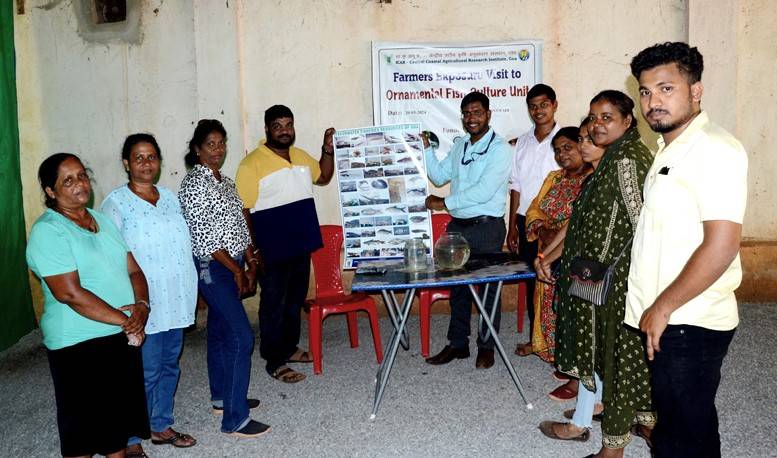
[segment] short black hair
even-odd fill
[[[608,102],[614,106],[624,118],[630,114],[632,118],[631,123],[629,128],[635,128],[637,125],[637,119],[633,112],[635,105],[633,100],[629,96],[622,92],[617,90],[603,90],[596,95],[590,102],[590,106],[600,101],[604,101]]]
[[[553,137],[551,143],[552,147],[554,145],[556,140],[562,137],[566,138],[576,143],[578,142],[580,128],[572,126],[568,126],[566,127],[562,127]]]
[[[59,153],[55,153],[44,160],[39,167],[38,174],[38,179],[44,194],[46,208],[47,207],[53,209],[56,207],[56,199],[50,197],[45,190],[47,187],[53,190],[58,178],[59,168],[62,163],[69,159],[77,159],[83,166],[83,164],[79,157],[73,154],[61,152]]]
[[[134,146],[139,143],[149,143],[154,147],[157,157],[161,161],[162,159],[161,150],[154,136],[148,133],[136,133],[130,135],[126,138],[122,148],[122,160],[129,160],[131,151]]]
[[[188,144],[188,151],[184,159],[187,166],[191,168],[200,163],[195,148],[202,146],[207,136],[214,131],[219,133],[223,136],[225,141],[227,138],[227,133],[221,122],[215,119],[201,119],[197,124],[193,135]]]
[[[630,65],[633,76],[638,79],[643,71],[648,70],[661,65],[675,63],[688,80],[689,84],[693,84],[701,80],[704,65],[703,62],[703,57],[696,47],[691,47],[687,44],[682,42],[666,42],[656,44],[641,51],[633,58]]]
[[[488,97],[484,93],[477,91],[472,91],[465,96],[462,100],[460,107],[462,109],[467,105],[471,104],[479,101],[485,110],[489,110],[490,102]]]
[[[287,107],[283,105],[273,105],[265,111],[264,116],[264,122],[266,127],[269,127],[273,121],[282,118],[289,118],[294,119],[294,116],[291,110]]]
[[[550,86],[540,83],[533,86],[528,92],[526,98],[527,104],[530,99],[544,95],[547,96],[550,101],[555,102],[556,100],[556,94],[554,90]]]

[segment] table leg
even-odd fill
[[[382,290],[381,293],[393,325],[395,329],[398,327],[397,318],[400,312],[399,308],[397,305],[398,302],[394,291],[388,291]],[[401,342],[402,347],[406,350],[409,350],[408,330],[405,328],[402,333]]]
[[[370,419],[375,419],[394,362],[398,349],[403,331],[405,328],[415,292],[415,287],[406,291],[401,309],[397,310],[399,313],[396,327],[392,333],[391,338],[384,353],[384,359],[379,368],[376,377],[376,386],[375,395],[372,413]],[[392,306],[396,307],[396,302],[393,302]],[[395,297],[389,298],[394,301]]]
[[[497,333],[490,317],[486,312],[483,302],[478,295],[474,285],[468,285],[479,312],[489,331],[493,337],[495,345],[501,358],[506,366],[510,375],[528,410],[534,409],[532,403],[528,401],[521,382],[511,363],[510,363],[507,355],[500,341]],[[498,291],[500,290],[503,282],[499,280],[498,285]],[[499,296],[497,294],[494,300],[497,301]],[[497,305],[495,301],[494,307]]]
[[[478,327],[478,332],[480,339],[484,342],[488,340],[491,334],[489,328],[483,329],[483,315],[481,314],[479,318]],[[497,310],[497,303],[500,297],[502,285],[502,282],[498,283],[495,298],[495,303],[491,310],[489,317],[492,323],[495,317]],[[485,284],[484,292],[480,297],[483,304],[487,303],[488,294],[490,283]]]

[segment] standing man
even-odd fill
[[[453,218],[446,231],[461,233],[468,242],[473,254],[501,251],[505,236],[504,211],[506,203],[507,184],[510,167],[511,150],[506,141],[489,126],[491,116],[488,97],[481,92],[471,92],[464,97],[461,103],[462,123],[468,135],[454,142],[452,149],[444,159],[438,161],[425,136],[424,141],[428,177],[437,187],[450,182],[450,195],[445,198],[430,195],[426,200],[426,207],[432,210],[448,210]],[[449,342],[438,355],[425,359],[427,363],[435,365],[445,364],[455,359],[468,358],[472,299],[468,287],[452,287],[451,292],[451,317],[447,336]],[[486,369],[494,365],[494,341],[491,335],[487,341],[477,340],[478,350],[475,368]],[[496,307],[493,323],[495,330],[499,330],[501,301],[493,302],[497,290],[493,284],[486,300],[486,306]]]
[[[550,172],[561,167],[556,163],[551,140],[560,128],[554,119],[558,106],[555,92],[551,87],[544,84],[537,84],[530,89],[527,95],[527,103],[529,114],[535,126],[517,139],[510,178],[510,205],[509,228],[507,239],[509,249],[517,253],[524,262],[531,266],[538,253],[538,241],[527,242],[526,227],[526,213],[532,202],[539,192],[545,179]],[[517,345],[515,353],[520,356],[532,355],[532,341],[531,336],[534,326],[534,310],[533,303],[535,284],[527,281],[527,310],[530,322],[530,337],[529,342]]]
[[[313,361],[308,352],[298,348],[300,333],[300,313],[307,294],[310,271],[310,253],[321,247],[322,242],[313,195],[313,184],[326,185],[333,175],[333,127],[325,131],[320,160],[316,161],[306,152],[293,146],[295,140],[294,117],[290,109],[282,105],[274,105],[264,112],[266,138],[258,147],[241,161],[236,174],[237,191],[244,204],[244,213],[263,264],[260,269],[259,282],[261,288],[259,312],[260,342],[260,354],[266,361],[266,370],[274,378],[287,383],[299,382],[305,378],[303,374],[288,367],[285,363],[308,363]]]
[[[629,278],[625,323],[644,332],[648,359],[652,372],[653,399],[658,419],[652,438],[656,457],[720,457],[720,441],[716,408],[714,402],[721,376],[720,369],[739,320],[734,291],[740,283],[742,274],[738,253],[747,194],[747,155],[740,142],[720,127],[710,121],[707,113],[701,110],[703,57],[696,48],[676,42],[655,45],[640,52],[631,63],[632,74],[638,79],[642,113],[652,129],[663,136],[658,140],[659,149],[644,185],[644,204],[635,234]]]

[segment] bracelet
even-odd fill
[[[259,260],[255,258],[250,258],[252,259],[248,259],[247,262],[252,263],[257,265],[259,264]]]
[[[545,256],[542,252],[538,252],[537,254],[537,258],[541,259],[542,260],[546,259],[545,258]]]
[[[150,312],[151,308],[148,302],[144,300],[137,300],[136,303],[144,304]]]

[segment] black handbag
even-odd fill
[[[619,254],[610,265],[605,264],[595,260],[592,260],[577,256],[571,260],[570,269],[570,285],[567,292],[571,296],[580,298],[599,306],[605,304],[609,292],[611,288],[616,265],[631,244],[633,237],[628,240]]]

